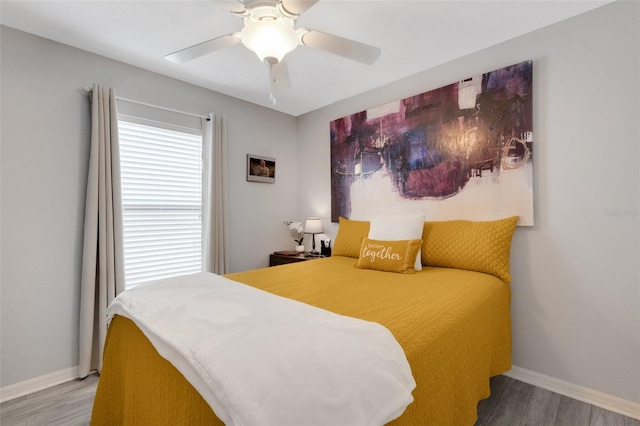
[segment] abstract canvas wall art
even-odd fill
[[[373,213],[422,212],[430,220],[491,220],[516,215],[520,216],[519,225],[533,225],[532,162],[533,158],[532,99],[532,61],[527,61],[470,78],[433,90],[331,121],[330,125],[332,221],[337,222],[339,217],[367,220]]]

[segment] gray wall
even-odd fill
[[[534,194],[536,227],[517,228],[512,248],[512,271],[513,365],[631,401],[640,402],[640,280],[638,264],[640,257],[639,197],[640,85],[640,2],[617,2],[588,13],[498,45],[298,118],[298,133],[301,141],[309,141],[299,146],[298,161],[308,167],[299,177],[299,211],[314,210],[321,214],[326,227],[330,220],[329,121],[382,104],[443,86],[462,79],[530,59],[534,67]],[[623,217],[608,216],[611,209],[628,213]]]
[[[266,265],[267,252],[292,245],[280,221],[319,214],[331,236],[337,228],[329,223],[329,120],[445,85],[461,79],[529,59],[534,60],[535,209],[536,227],[517,229],[512,250],[514,365],[628,400],[640,402],[640,278],[637,264],[640,257],[640,228],[638,216],[607,217],[608,210],[638,211],[640,204],[639,147],[640,3],[617,2],[594,11],[438,67],[296,119],[123,64],[3,27],[1,69],[2,146],[1,159],[2,208],[1,213],[1,387],[76,366],[78,303],[84,193],[88,151],[88,101],[80,89],[95,82],[116,87],[120,96],[199,113],[214,111],[226,114],[229,126],[229,144],[232,270],[242,270]],[[279,175],[276,185],[249,183],[245,181],[245,153],[269,155],[278,159]]]
[[[89,98],[82,88],[97,83],[116,87],[119,96],[199,114],[214,112],[223,114],[228,118],[231,270],[235,271],[267,266],[269,252],[294,245],[281,220],[297,217],[296,121],[293,117],[187,84],[6,27],[2,27],[1,87],[2,129],[1,183],[2,187],[1,225],[1,371],[0,382],[2,387],[76,366],[80,282],[85,192],[89,150]],[[278,175],[275,184],[245,182],[246,153],[275,157],[278,162]]]

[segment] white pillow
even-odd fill
[[[368,238],[371,239],[387,241],[422,239],[423,228],[424,224],[424,214],[402,213],[404,214],[389,214],[373,216],[370,221],[370,228]],[[421,251],[418,252],[415,262],[414,270],[419,271],[422,269],[421,258]]]

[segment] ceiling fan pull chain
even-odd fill
[[[273,109],[274,108],[276,107],[276,99],[274,95],[272,90],[270,90],[269,95],[270,101]]]
[[[269,98],[272,108],[276,108],[276,99],[274,93],[274,87],[275,79],[273,71],[273,66],[276,62],[271,58],[265,58],[264,62],[268,65],[269,85]]]

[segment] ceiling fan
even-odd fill
[[[244,18],[244,27],[241,31],[221,36],[166,55],[165,59],[177,63],[183,63],[222,49],[241,43],[256,54],[260,60],[268,65],[269,69],[271,102],[275,107],[275,99],[272,88],[276,84],[286,88],[289,84],[288,70],[283,60],[285,55],[295,49],[298,45],[302,45],[324,51],[368,65],[374,64],[381,52],[379,48],[331,34],[311,29],[295,28],[297,18],[319,1],[317,0],[238,0],[217,2],[236,16]]]

